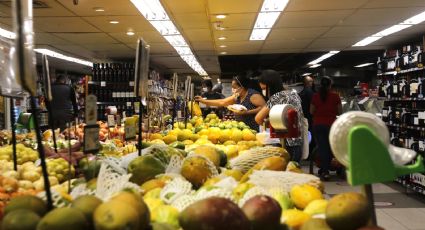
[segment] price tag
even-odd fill
[[[131,107],[131,102],[127,102],[126,105],[127,103],[127,107]]]
[[[108,127],[114,127],[116,124],[115,120],[115,116],[113,115],[108,115],[107,117],[107,121]]]
[[[134,85],[134,81],[130,81],[129,84],[129,86],[133,87]]]
[[[382,116],[385,117],[389,116],[388,115],[388,110],[383,110],[382,112]]]
[[[99,137],[99,125],[95,124],[93,125],[86,125],[84,128],[84,135],[83,152],[86,153],[96,153],[98,152],[100,148]]]
[[[425,119],[425,112],[418,112],[418,115],[419,119]]]
[[[134,139],[136,136],[136,126],[134,121],[131,121],[136,119],[128,118],[127,118],[124,123],[125,139],[127,140]]]
[[[414,117],[414,125],[419,125],[419,118],[418,117]]]
[[[106,87],[106,81],[101,81],[101,87]]]
[[[394,94],[398,93],[398,85],[393,85],[393,93],[396,93]]]
[[[411,95],[415,94],[418,88],[419,84],[417,83],[411,83],[410,86],[410,95]]]
[[[419,150],[421,151],[425,151],[424,141],[423,143],[423,141],[419,141]]]
[[[86,98],[85,118],[87,126],[88,125],[92,125],[96,124],[97,118],[97,100],[96,96],[92,95],[88,95]]]
[[[177,116],[178,118],[182,118],[182,113],[179,109],[177,112]]]
[[[140,102],[135,102],[134,105],[134,109],[135,113],[137,113],[138,115],[140,108]]]

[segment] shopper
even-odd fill
[[[50,107],[52,111],[52,119],[54,128],[60,128],[62,132],[66,127],[66,123],[72,121],[78,114],[78,108],[74,89],[65,82],[67,78],[63,75],[58,75],[54,84],[53,83],[51,88],[52,96],[52,100],[50,103]]]
[[[209,100],[202,98],[202,96],[196,96],[195,100],[210,106],[215,106],[224,107],[235,104],[240,104],[246,107],[248,109],[245,110],[234,112],[236,121],[243,121],[246,125],[248,125],[251,129],[259,131],[259,127],[255,120],[255,116],[265,104],[265,100],[264,99],[259,92],[253,89],[252,82],[247,76],[235,76],[232,81],[232,91],[233,95],[229,97],[223,99]]]
[[[318,151],[320,159],[320,164],[319,175],[322,180],[329,180],[329,172],[331,161],[333,156],[329,141],[329,134],[331,126],[336,119],[336,116],[342,114],[342,108],[341,101],[339,95],[331,91],[332,80],[328,77],[322,77],[319,92],[313,95],[312,102],[310,107],[310,111],[313,116],[313,130],[316,143],[318,147]]]
[[[301,103],[301,100],[297,92],[294,89],[293,91],[284,89],[282,79],[279,74],[279,73],[273,70],[264,70],[260,76],[259,83],[264,95],[268,98],[267,105],[261,109],[261,111],[256,115],[255,119],[257,123],[261,125],[268,116],[270,109],[274,106],[280,104],[289,104],[294,106],[298,113],[298,126],[301,132],[303,129],[303,125],[302,123],[303,115]],[[286,138],[285,141],[286,148],[288,152],[291,156],[291,160],[299,162],[301,160],[302,152],[302,147],[303,141],[301,134],[299,138]]]
[[[222,93],[223,87],[221,83],[218,83],[214,85],[212,89],[213,92],[215,92],[220,95],[220,99],[224,99],[225,97]]]
[[[308,123],[308,130],[311,134],[312,132],[313,118],[310,112],[310,107],[312,98],[315,92],[314,85],[314,79],[310,76],[306,76],[303,81],[304,85],[304,86],[303,90],[299,93],[299,95],[301,99],[301,103],[304,116],[307,119]],[[312,140],[309,145],[309,158],[312,159],[313,151],[315,147],[315,142],[313,136]]]
[[[222,99],[221,95],[216,92],[212,90],[213,86],[212,81],[208,79],[202,82],[202,97],[208,100],[211,100]],[[203,117],[211,113],[215,113],[219,115],[218,113],[218,109],[216,108],[212,108],[209,106],[205,107],[207,108],[202,108]]]

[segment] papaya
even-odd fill
[[[279,171],[283,171],[285,170],[288,163],[284,158],[276,156],[272,156],[274,157],[269,157],[264,159],[260,161],[255,165],[242,177],[241,182],[245,182],[248,181],[249,177],[253,172],[255,170],[266,170]]]

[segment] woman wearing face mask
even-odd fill
[[[210,100],[204,99],[200,96],[196,96],[195,99],[197,101],[205,104],[211,106],[225,107],[234,104],[240,104],[246,107],[248,109],[245,111],[241,111],[235,112],[235,117],[237,121],[241,121],[248,125],[250,128],[258,131],[259,127],[255,120],[255,116],[265,104],[265,100],[264,99],[259,92],[251,88],[252,82],[248,77],[244,76],[235,76],[232,81],[232,91],[233,95],[229,97],[222,99]]]
[[[283,83],[279,73],[273,70],[264,70],[260,76],[259,83],[262,90],[264,96],[268,98],[267,105],[262,108],[256,116],[255,120],[259,125],[263,124],[265,119],[268,117],[270,109],[275,105],[282,104],[289,104],[295,107],[298,113],[298,126],[302,131],[302,121],[303,115],[301,103],[301,100],[297,92],[295,91],[284,90]],[[301,160],[303,139],[302,141],[301,135],[299,138],[286,138],[285,141],[286,149],[291,156],[291,160],[299,162]]]

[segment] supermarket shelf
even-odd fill
[[[387,99],[387,101],[404,101],[402,102],[410,101],[414,102],[421,101],[425,101],[425,98],[389,98],[391,99]]]
[[[390,71],[382,73],[378,73],[377,76],[394,75],[400,74],[413,72],[422,70],[425,68],[423,67],[414,67],[416,68],[405,69],[407,70],[394,71]]]
[[[98,102],[95,104],[100,105],[105,105],[116,104],[123,105],[121,104],[125,104],[128,102]]]
[[[394,127],[406,128],[409,129],[421,131],[425,131],[425,127],[418,127],[412,126],[408,126],[397,124],[392,124],[386,123],[387,126]]]

